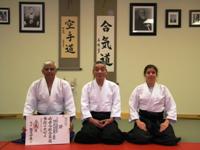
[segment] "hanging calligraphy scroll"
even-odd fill
[[[63,16],[61,18],[61,58],[77,58],[78,56],[78,51],[77,49],[78,45],[77,40],[78,42],[77,36],[78,38],[77,27],[78,29],[77,22],[77,17],[73,17]]]
[[[94,61],[101,61],[106,64],[108,72],[108,74],[107,79],[111,80],[115,82],[116,82],[116,49],[117,51],[116,42],[116,28],[117,4],[117,0],[95,0],[95,48],[95,52]]]
[[[97,35],[96,52],[96,60],[104,62],[107,66],[108,73],[109,72],[114,72],[114,51],[115,47],[114,42],[114,16],[97,16]]]
[[[79,32],[80,34],[79,28],[80,30],[80,0],[59,0],[59,70],[81,70],[80,67],[80,36]]]

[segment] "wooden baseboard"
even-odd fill
[[[179,119],[186,119],[191,120],[189,119],[194,120],[200,120],[200,114],[178,114],[177,117]],[[23,118],[22,114],[0,114],[0,119],[18,119]],[[121,118],[124,119],[128,119],[129,117],[129,113],[122,113]],[[79,112],[77,112],[76,115],[77,118],[81,118],[81,113]]]
[[[16,119],[23,118],[22,115],[23,114],[0,114],[0,119]]]
[[[196,120],[200,120],[200,114],[178,114],[177,117],[179,119],[187,119]]]
[[[178,114],[177,117],[179,119],[187,119],[190,120],[188,119],[195,120],[200,120],[200,114]],[[129,113],[122,113],[121,116],[122,119],[128,119],[129,117]],[[81,118],[81,113],[79,112],[77,112],[76,115],[77,118]]]

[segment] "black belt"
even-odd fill
[[[93,118],[100,120],[109,119],[111,114],[111,112],[99,112],[91,111],[91,114]]]
[[[163,119],[164,112],[152,112],[144,110],[139,110],[139,114],[141,118],[146,118],[154,120],[154,119],[157,120]]]

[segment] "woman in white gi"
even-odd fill
[[[83,127],[81,129],[76,135],[74,141],[78,143],[95,143],[116,144],[121,144],[124,140],[121,132],[118,127],[118,125],[115,119],[120,118],[121,113],[120,94],[118,85],[113,82],[106,80],[107,70],[106,65],[101,62],[97,62],[93,68],[93,73],[95,78],[93,81],[89,82],[84,86],[82,90],[81,101],[81,107],[83,123],[82,122]]]
[[[71,134],[73,133],[74,135],[72,128],[73,128],[72,121],[72,120],[75,116],[75,107],[74,100],[70,84],[66,81],[62,79],[56,77],[56,74],[57,70],[55,62],[50,60],[51,61],[46,61],[43,65],[42,72],[44,76],[44,77],[40,79],[33,82],[29,88],[27,95],[23,114],[24,118],[27,116],[35,114],[40,115],[51,115],[68,114],[70,117],[71,122],[70,123],[70,128]],[[22,138],[19,142],[23,143],[25,139],[25,132],[22,133]]]
[[[127,137],[127,141],[134,143],[141,144],[155,143],[163,145],[175,145],[181,140],[175,136],[174,131],[170,123],[172,122],[176,122],[177,118],[176,105],[174,100],[170,92],[166,86],[157,83],[156,80],[158,74],[158,70],[156,66],[152,65],[147,65],[144,70],[144,75],[146,82],[136,87],[133,91],[131,95],[129,100],[130,114],[130,121],[135,123],[134,128],[130,131],[128,133]]]

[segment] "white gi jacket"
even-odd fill
[[[135,88],[132,93],[129,100],[130,116],[129,121],[132,121],[140,118],[138,113],[139,109],[148,111],[153,112],[160,112],[164,111],[165,113],[165,118],[169,119],[176,122],[177,118],[176,105],[174,100],[170,92],[167,87],[161,84],[155,83],[154,87],[153,88],[151,92],[147,84],[148,83],[143,83]]]
[[[73,96],[70,84],[66,81],[62,79],[60,79],[56,77],[55,78],[52,85],[51,94],[49,94],[49,93],[46,81],[44,77],[40,79],[33,82],[30,87],[28,91],[24,108],[23,116],[31,115],[36,111],[43,114],[54,115],[60,114],[60,113],[64,112],[70,116],[71,117],[75,116],[75,108]]]
[[[111,112],[111,116],[109,117],[120,118],[121,114],[121,110],[120,93],[119,86],[113,82],[109,81],[105,79],[102,87],[99,86],[95,80],[89,82],[83,87],[82,91],[81,100],[81,104],[82,118],[83,120],[87,118],[92,117],[90,112],[92,111],[99,112]]]

